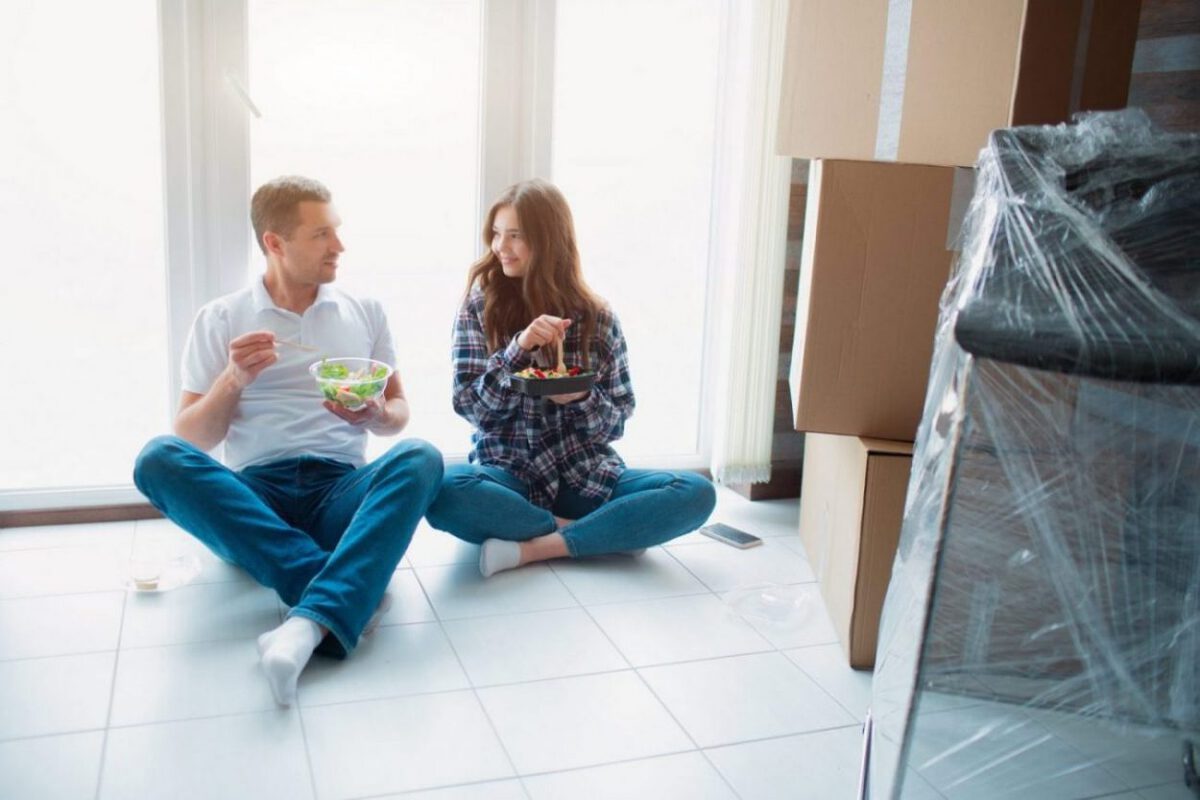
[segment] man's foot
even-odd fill
[[[301,616],[291,616],[283,624],[259,637],[260,664],[267,678],[276,701],[280,706],[289,707],[295,700],[298,677],[310,658],[313,651],[322,640],[324,632],[316,622]]]
[[[497,572],[520,566],[521,552],[519,543],[495,538],[485,540],[481,547],[479,565],[480,572],[485,578],[490,577]]]

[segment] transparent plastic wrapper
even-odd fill
[[[1080,116],[1074,124],[997,130],[981,155],[959,263],[943,297],[925,409],[917,438],[901,537],[883,614],[874,683],[865,794],[871,797],[992,798],[1200,798],[1190,761],[1200,740],[1200,136],[1159,132],[1138,110]]]

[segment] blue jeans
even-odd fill
[[[332,459],[304,456],[249,467],[237,473],[189,443],[173,435],[152,439],[138,457],[134,472],[134,483],[156,508],[222,558],[243,568],[258,582],[275,590],[294,615],[306,617],[331,631],[319,651],[340,658],[351,652],[380,600],[421,519],[439,487],[443,471],[442,455],[429,443],[413,439],[399,442],[381,457],[361,468]]]
[[[639,549],[660,544],[702,526],[715,506],[715,489],[710,482],[697,474],[628,469],[621,475],[608,502],[587,499],[563,484],[551,511],[529,503],[529,487],[510,473],[497,467],[465,464],[447,467],[440,491],[427,512],[429,524],[468,542],[481,543],[488,538],[522,541],[556,531],[555,515],[575,521],[560,530],[570,554],[577,557]]]

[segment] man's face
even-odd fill
[[[297,208],[299,223],[288,238],[280,238],[282,256],[280,260],[283,273],[291,281],[303,284],[324,284],[332,282],[336,276],[338,256],[345,250],[337,234],[337,229],[341,224],[340,218],[331,204],[314,201],[302,201]]]

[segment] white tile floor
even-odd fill
[[[714,518],[763,536],[764,546],[743,552],[692,533],[637,560],[615,557],[523,568],[482,581],[475,566],[478,549],[422,527],[391,582],[396,600],[378,632],[344,663],[316,659],[301,677],[298,707],[278,710],[257,667],[254,637],[279,622],[283,610],[276,598],[164,521],[0,530],[0,800],[167,798],[423,798],[445,800],[576,798],[712,798],[832,800],[855,797],[863,717],[870,700],[870,676],[847,668],[798,540],[796,501],[749,502],[722,490]],[[163,594],[128,594],[121,588],[130,555],[152,541],[199,556],[203,570],[191,585]],[[803,615],[794,625],[744,620],[729,608],[739,588],[767,582],[790,584],[802,600]],[[933,786],[946,777],[933,770],[911,780],[912,797],[943,798]],[[1073,777],[1070,787],[1091,791],[1102,774]],[[1148,790],[1119,798],[1171,798]]]
[[[357,798],[398,796],[436,798],[822,798],[854,796],[861,719],[869,698],[869,678],[843,666],[819,594],[806,592],[805,616],[796,625],[748,624],[722,600],[732,589],[761,583],[809,584],[814,577],[795,540],[798,514],[796,501],[749,503],[723,490],[715,517],[763,536],[763,547],[743,552],[694,534],[638,558],[614,557],[530,567],[482,580],[476,569],[477,549],[422,526],[391,584],[395,603],[378,631],[345,663],[316,659],[301,677],[298,708],[277,710],[258,670],[253,638],[282,619],[277,598],[164,521],[0,530],[0,798]],[[130,555],[150,544],[200,557],[202,572],[189,586],[159,594],[128,594],[121,588]],[[761,763],[818,743],[826,753],[802,776]]]

